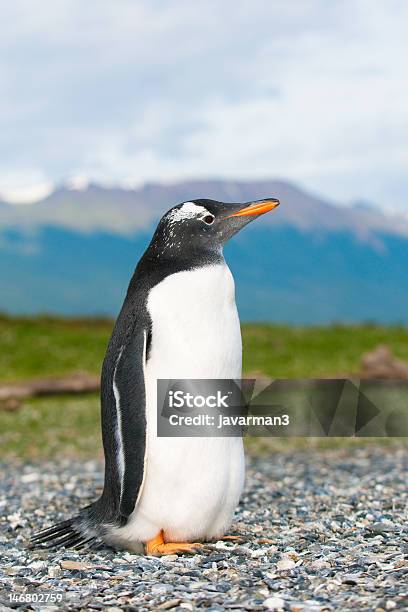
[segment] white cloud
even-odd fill
[[[406,59],[408,48],[405,26],[408,16],[408,4],[402,0],[307,0],[300,2],[248,0],[241,2],[206,0],[170,2],[161,0],[123,0],[120,4],[103,0],[85,3],[74,0],[38,0],[27,3],[21,0],[9,5],[3,17],[2,60],[0,67],[0,84],[5,93],[0,99],[0,193],[30,188],[34,176],[43,185],[77,175],[95,180],[133,184],[148,180],[170,180],[194,176],[290,178],[338,200],[370,199],[388,208],[406,209],[408,147]]]

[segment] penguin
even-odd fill
[[[137,265],[108,345],[101,376],[101,416],[105,466],[104,488],[100,498],[72,518],[37,533],[32,537],[31,546],[89,548],[107,546],[152,555],[195,553],[207,542],[222,538],[230,526],[243,488],[245,467],[242,437],[157,437],[157,379],[237,379],[241,377],[242,349],[240,324],[236,306],[234,281],[223,255],[223,247],[228,240],[250,222],[280,205],[275,197],[242,204],[220,202],[208,199],[197,199],[176,205],[162,217],[147,249]]]

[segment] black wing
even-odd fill
[[[118,522],[123,525],[136,506],[143,481],[145,468],[146,430],[146,398],[144,377],[149,338],[149,324],[140,317],[129,326],[129,322],[123,325],[124,333],[120,332],[122,326],[120,320],[112,337],[103,366],[101,391],[102,427],[105,456],[105,481],[104,490],[98,505],[101,520]]]

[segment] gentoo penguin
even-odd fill
[[[109,343],[102,370],[101,389],[101,411],[105,466],[104,488],[101,497],[74,517],[34,535],[32,545],[77,547],[107,544],[114,547],[157,555],[196,551],[205,541],[221,538],[229,527],[242,490],[244,479],[244,457],[242,439],[234,437],[170,438],[157,436],[157,379],[239,379],[241,375],[241,332],[235,301],[234,281],[223,256],[223,246],[231,237],[252,220],[276,207],[280,202],[272,198],[244,204],[223,203],[207,199],[188,201],[174,207],[161,218],[150,244],[136,267]]]

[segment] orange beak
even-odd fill
[[[276,199],[265,199],[267,200],[262,200],[252,203],[226,218],[242,216],[247,216],[260,215],[270,211],[279,206],[280,202]]]

